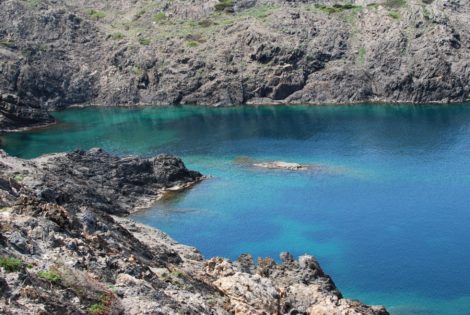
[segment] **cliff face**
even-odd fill
[[[51,119],[47,114],[39,115],[38,111],[63,108],[70,105],[200,104],[209,105],[288,103],[340,103],[376,101],[389,102],[461,102],[470,100],[470,3],[466,0],[358,0],[351,5],[327,0],[305,0],[301,1],[269,0],[154,1],[150,0],[93,1],[49,0],[1,0],[0,8],[0,91],[3,96],[0,102],[0,123],[3,128],[47,122]]]
[[[388,314],[383,307],[373,307],[342,298],[331,279],[324,273],[316,260],[310,256],[302,256],[297,262],[287,253],[281,254],[282,264],[276,264],[271,258],[259,259],[255,265],[250,255],[243,255],[235,262],[220,258],[204,259],[196,249],[177,243],[163,233],[133,222],[121,216],[133,210],[133,205],[144,205],[170,187],[184,187],[201,179],[201,174],[187,170],[180,159],[165,154],[147,160],[135,157],[116,158],[98,149],[45,156],[32,160],[19,160],[0,152],[0,313],[5,314],[93,314],[275,314]]]

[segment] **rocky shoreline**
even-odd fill
[[[370,306],[343,298],[331,278],[325,275],[315,258],[305,255],[296,260],[288,253],[281,253],[282,263],[278,264],[269,258],[259,258],[255,264],[251,255],[243,254],[236,262],[221,258],[204,259],[197,249],[177,243],[160,231],[136,223],[124,217],[137,205],[153,200],[165,189],[195,183],[203,178],[200,173],[188,170],[180,159],[166,154],[147,159],[136,157],[115,157],[99,149],[43,156],[32,160],[20,160],[0,151],[0,313],[6,314],[266,314],[389,314],[383,307]]]
[[[413,103],[449,103],[470,101],[470,27],[468,2],[461,0],[356,0],[346,3],[330,0],[211,0],[177,1],[123,0],[119,1],[23,0],[0,1],[0,131],[51,122],[48,112],[73,106],[154,105],[187,104],[221,106],[244,104],[344,104],[368,102]]]

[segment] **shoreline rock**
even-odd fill
[[[297,163],[288,162],[280,161],[273,161],[269,162],[266,162],[256,163],[252,165],[259,168],[272,169],[284,170],[299,171],[305,171],[309,169],[310,168],[306,165],[301,164]]]
[[[340,1],[322,0],[289,1],[285,0],[236,0],[222,4],[215,0],[157,2],[150,5],[145,0],[101,1],[43,0],[32,5],[21,0],[5,0],[0,3],[0,54],[1,60],[0,93],[22,101],[0,115],[0,129],[13,128],[4,114],[36,119],[49,119],[47,112],[72,106],[117,104],[132,106],[141,104],[168,105],[188,104],[218,106],[245,104],[343,104],[373,102],[402,103],[457,103],[470,101],[470,33],[469,8],[463,1],[453,0],[353,1],[347,5]],[[31,123],[21,119],[18,126]]]
[[[271,258],[260,259],[255,264],[251,256],[243,255],[235,262],[219,257],[205,260],[197,249],[177,243],[164,233],[133,221],[125,217],[134,205],[150,197],[157,196],[159,190],[188,184],[203,179],[200,173],[188,170],[180,159],[167,155],[146,159],[135,157],[117,158],[99,149],[43,156],[32,160],[21,160],[0,152],[0,312],[7,314],[90,314],[223,314],[321,314],[325,313],[385,315],[387,311],[382,307],[367,306],[359,302],[342,298],[333,281],[326,275],[312,256],[301,256],[297,262],[288,252],[281,255],[282,264],[277,264]]]

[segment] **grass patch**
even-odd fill
[[[394,19],[399,19],[400,17],[400,13],[397,11],[392,11],[388,13],[388,16]]]
[[[111,38],[114,40],[120,40],[124,38],[125,37],[123,33],[119,32],[117,32],[112,34],[111,33]]]
[[[367,4],[368,9],[369,8],[372,8],[376,9],[381,5],[378,3],[371,3]]]
[[[59,274],[51,270],[47,271],[39,271],[37,274],[38,277],[51,283],[56,284],[61,282],[61,278]]]
[[[99,20],[105,17],[107,13],[93,9],[91,9],[87,11],[88,16],[92,19],[95,20]]]
[[[335,4],[331,6],[319,4],[316,4],[315,7],[319,10],[328,14],[339,13],[347,10],[358,9],[362,8],[363,7],[351,4]]]
[[[188,47],[192,47],[193,48],[199,46],[199,43],[197,41],[191,40],[193,41],[188,41],[187,44]]]
[[[166,20],[167,18],[165,13],[164,12],[160,12],[154,15],[154,21],[158,23],[160,23]]]
[[[6,47],[9,48],[15,48],[16,46],[15,41],[11,40],[0,40],[0,46]]]
[[[386,0],[384,4],[384,5],[389,7],[392,8],[399,8],[404,6],[408,3],[407,2],[406,0]]]
[[[141,36],[138,40],[140,45],[147,46],[150,44],[150,39],[142,37]]]
[[[20,270],[23,264],[23,262],[19,259],[12,257],[8,256],[8,257],[5,256],[0,258],[0,267],[2,267],[6,273],[16,272]]]
[[[358,61],[360,64],[364,64],[365,63],[366,53],[366,49],[363,47],[361,47],[358,52]]]
[[[25,176],[20,174],[16,175],[12,178],[17,182],[22,182],[25,178]]]
[[[89,309],[90,314],[93,315],[102,315],[106,314],[107,310],[107,306],[100,302],[101,303],[96,303],[91,305]]]
[[[233,13],[234,11],[233,5],[234,6],[233,0],[219,0],[219,1],[214,7],[216,12],[222,12]]]
[[[105,315],[109,313],[109,307],[111,303],[109,294],[102,293],[104,294],[101,294],[100,301],[91,305],[89,308],[89,313],[92,315]]]
[[[24,1],[26,4],[28,8],[33,9],[38,7],[42,4],[42,0],[24,0]]]
[[[259,5],[261,6],[256,6],[247,10],[243,13],[244,15],[249,16],[256,18],[262,19],[267,17],[272,13],[275,8],[274,6],[268,5]]]

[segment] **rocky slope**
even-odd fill
[[[137,224],[121,216],[133,210],[133,205],[145,204],[170,187],[183,187],[202,179],[201,174],[187,170],[180,159],[165,154],[147,160],[135,157],[116,158],[98,149],[45,156],[32,160],[22,160],[8,156],[0,150],[0,314],[278,314],[388,314],[383,307],[370,307],[359,302],[343,299],[332,281],[322,270],[313,256],[303,256],[297,261],[287,253],[281,254],[282,264],[276,264],[271,258],[259,259],[255,265],[251,256],[243,255],[235,262],[220,258],[204,259],[196,249],[177,243],[162,232]]]
[[[0,129],[50,122],[51,118],[45,111],[75,105],[196,104],[209,105],[293,103],[406,102],[461,102],[470,100],[470,0],[354,0],[341,2],[329,0],[131,0],[0,0]]]

